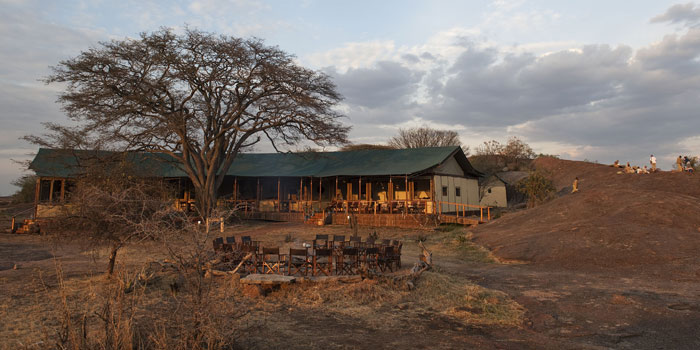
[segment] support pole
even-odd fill
[[[404,195],[405,199],[404,206],[404,213],[407,214],[408,212],[408,182],[407,173],[405,176],[405,188]]]
[[[53,195],[54,183],[54,179],[51,179],[50,185],[49,196],[49,202],[52,203],[53,203]]]
[[[38,218],[37,217],[38,211],[38,205],[40,193],[40,177],[37,177],[36,182],[35,192],[34,211],[34,219]]]
[[[60,199],[61,202],[64,202],[65,194],[65,179],[62,179],[61,182]]]
[[[281,210],[281,202],[280,185],[280,177],[278,177],[277,188],[277,211],[280,212]]]
[[[388,188],[387,197],[389,201],[389,206],[390,214],[393,214],[393,190],[393,185],[391,175],[389,178],[389,183]]]

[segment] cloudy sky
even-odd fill
[[[0,196],[16,191],[9,183],[23,172],[13,160],[30,159],[35,147],[17,139],[23,135],[42,133],[41,121],[68,122],[55,100],[61,86],[47,86],[39,81],[55,64],[105,40],[122,39],[165,26],[180,30],[185,26],[218,33],[247,37],[254,36],[297,56],[300,64],[331,74],[345,98],[342,108],[352,126],[351,140],[363,143],[383,143],[400,128],[425,125],[459,131],[463,143],[474,148],[484,141],[519,136],[539,153],[556,154],[568,159],[611,162],[617,159],[645,165],[651,152],[660,159],[660,166],[668,170],[677,154],[700,155],[700,4],[641,0],[537,1],[515,0],[471,1],[254,1],[250,0],[156,1],[144,0],[58,1],[0,0]]]

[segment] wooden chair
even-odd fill
[[[358,273],[360,266],[359,256],[359,252],[358,248],[352,247],[344,247],[341,252],[341,253],[337,255],[336,264],[336,275],[353,275]]]
[[[226,237],[225,240],[224,249],[228,251],[232,251],[238,248],[238,245],[235,239],[235,236],[229,236],[231,237]]]
[[[327,234],[317,234],[315,239],[313,241],[313,247],[314,249],[321,248],[328,248],[329,244],[329,235]],[[320,242],[322,241],[323,243]]]
[[[222,237],[218,237],[213,240],[213,248],[215,252],[223,252],[224,250],[224,240]]]
[[[343,248],[345,245],[345,235],[333,235],[332,246],[334,248]]]
[[[401,268],[401,258],[402,242],[400,241],[392,241],[392,245],[394,249],[391,261],[397,270]]]
[[[273,248],[269,248],[263,247],[260,255],[261,259],[260,267],[263,274],[280,274],[281,269],[284,265],[283,264],[283,256],[284,255],[280,254],[279,247]]]
[[[361,237],[359,236],[350,236],[348,245],[352,247],[359,248],[361,243]]]
[[[377,265],[380,271],[384,272],[388,269],[389,271],[393,272],[393,266],[394,246],[387,246],[378,249],[379,253],[377,259]]]
[[[315,253],[313,257],[313,276],[319,275],[322,273],[327,276],[332,275],[333,269],[333,250],[326,248],[319,249],[315,249]]]
[[[313,262],[312,257],[308,253],[308,249],[298,249],[290,248],[289,254],[287,262],[287,274],[291,276],[297,273],[306,276],[309,270],[312,270],[313,266]]]
[[[366,248],[363,256],[362,263],[366,265],[368,269],[374,269],[375,271],[380,270],[379,265],[379,248],[375,247]]]
[[[244,267],[245,271],[252,274],[259,273],[262,269],[261,261],[261,257],[258,251],[258,247],[253,245],[241,244],[241,250],[244,256],[251,253],[251,257],[244,263]]]

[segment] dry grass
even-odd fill
[[[426,272],[420,277],[415,290],[409,291],[391,275],[356,283],[329,282],[319,283],[303,282],[271,293],[263,298],[245,298],[237,278],[221,277],[201,279],[192,271],[148,270],[151,262],[168,256],[163,244],[153,241],[146,241],[125,247],[118,260],[117,276],[107,281],[102,274],[108,252],[108,248],[98,247],[86,252],[71,242],[59,252],[62,268],[56,269],[53,261],[36,261],[33,269],[25,267],[17,271],[0,271],[1,291],[8,293],[0,297],[0,318],[11,321],[0,328],[0,348],[17,348],[38,349],[49,348],[94,349],[109,348],[178,349],[205,347],[209,349],[246,348],[271,348],[288,345],[290,341],[303,345],[310,337],[319,337],[318,347],[353,348],[351,334],[400,331],[418,334],[427,330],[454,327],[520,326],[524,309],[502,293],[483,288],[461,277],[438,269]],[[233,227],[225,235],[249,235],[270,245],[288,245],[310,240],[316,233],[345,234],[347,229],[343,227],[313,228],[280,224],[252,224]],[[404,239],[404,266],[417,259],[418,250],[412,240],[426,231],[383,229],[377,232],[380,237]],[[442,255],[458,252],[454,240],[462,231],[453,230],[448,232],[429,233],[429,247]],[[348,336],[336,335],[318,330],[327,328]],[[180,285],[175,294],[170,286],[179,281]],[[41,240],[34,245],[41,247]]]

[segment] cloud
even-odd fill
[[[700,119],[696,116],[700,106],[700,29],[690,28],[684,34],[667,36],[658,42],[636,49],[623,45],[614,46],[595,44],[574,47],[541,54],[488,44],[473,36],[441,35],[461,39],[410,47],[383,46],[379,56],[374,52],[364,58],[358,49],[352,59],[362,63],[364,68],[351,68],[343,71],[330,68],[341,92],[347,96],[345,110],[354,126],[352,138],[356,140],[383,142],[394,134],[398,127],[429,124],[459,131],[465,143],[474,147],[486,140],[495,138],[503,141],[510,135],[518,135],[533,145],[538,152],[559,154],[565,157],[611,162],[616,159],[623,159],[642,164],[651,152],[670,162],[679,153],[700,153],[695,147],[700,136]]]
[[[654,17],[649,21],[652,23],[659,23],[668,22],[676,24],[682,24],[691,26],[696,25],[700,22],[700,7],[691,2],[684,4],[677,4],[668,8],[666,12]]]

